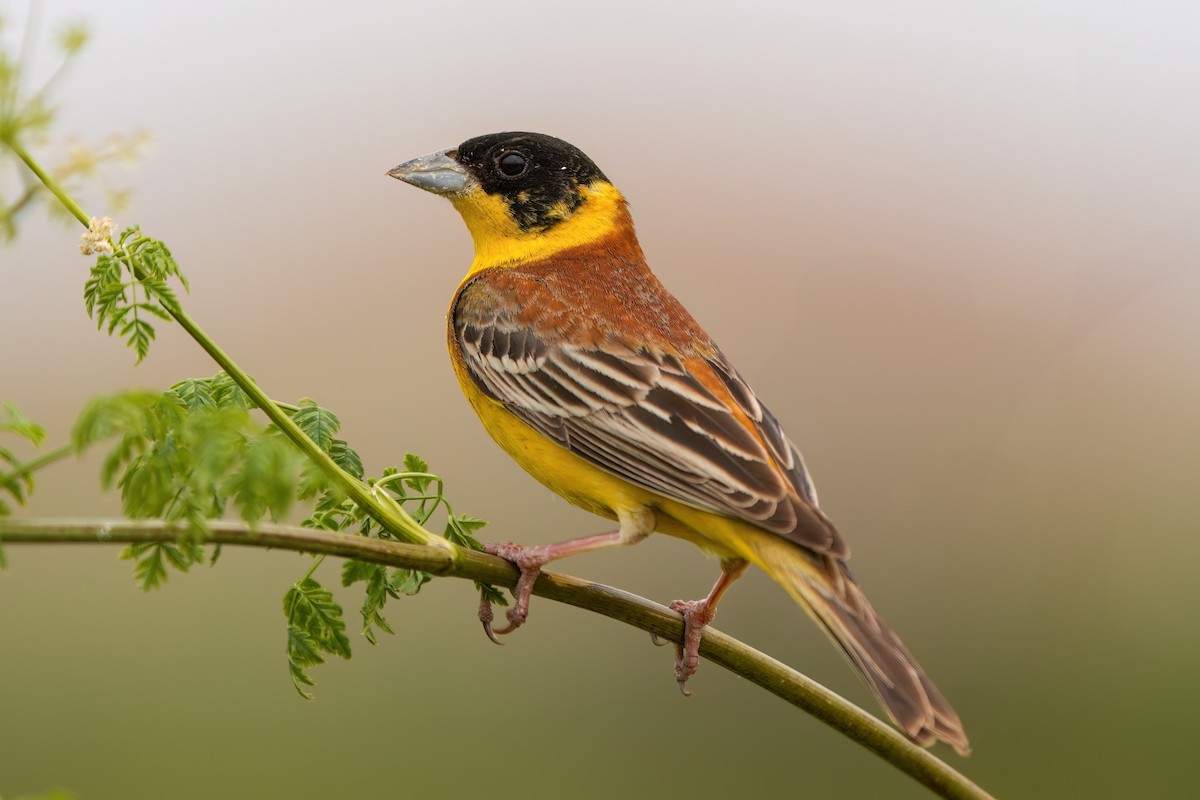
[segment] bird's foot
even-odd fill
[[[550,560],[538,547],[527,548],[510,542],[484,544],[483,551],[512,562],[520,571],[520,577],[516,586],[512,591],[514,605],[505,613],[509,623],[505,628],[496,629],[492,627],[493,614],[490,600],[484,594],[479,607],[479,618],[489,639],[500,645],[496,636],[510,633],[520,627],[527,620],[529,603],[533,587],[542,566]]]
[[[687,682],[698,669],[699,661],[699,649],[703,628],[716,617],[716,605],[707,599],[688,601],[676,600],[668,607],[684,616],[684,633],[683,644],[674,643],[676,658],[674,671],[675,677],[684,696],[691,696],[691,692],[686,688]],[[670,643],[651,633],[651,643],[660,646]]]

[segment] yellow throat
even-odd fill
[[[614,186],[606,181],[596,181],[589,185],[579,187],[584,202],[571,211],[564,203],[560,209],[560,221],[545,230],[526,230],[519,225],[502,196],[489,194],[478,187],[467,193],[451,197],[451,201],[466,223],[474,242],[475,256],[467,278],[484,269],[536,260],[566,249],[598,240],[629,223],[625,199]]]

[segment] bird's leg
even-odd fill
[[[750,563],[741,558],[721,561],[722,574],[706,598],[693,601],[676,600],[670,604],[670,608],[680,613],[684,620],[684,635],[682,644],[675,644],[676,657],[675,677],[683,694],[688,697],[692,693],[686,689],[687,680],[697,671],[699,660],[699,648],[704,627],[714,619],[720,599],[733,583],[744,574]],[[653,635],[652,640],[656,644],[666,644]]]
[[[542,566],[552,561],[617,545],[631,545],[641,541],[653,531],[655,522],[654,514],[645,508],[617,514],[621,525],[618,531],[581,537],[553,544],[526,547],[512,543],[484,544],[484,551],[512,562],[520,571],[520,577],[512,592],[514,604],[506,614],[509,624],[500,630],[491,627],[492,613],[490,603],[485,597],[480,603],[479,618],[488,637],[499,644],[495,636],[512,632],[525,622],[532,590]]]
[[[481,607],[480,618],[489,634],[503,635],[511,632],[522,625],[527,617],[529,601],[533,588],[542,566],[552,561],[623,543],[620,530],[612,532],[587,536],[553,544],[526,547],[510,542],[484,544],[484,551],[513,563],[521,572],[516,586],[512,590],[514,605],[506,613],[509,623],[506,627],[492,630]]]

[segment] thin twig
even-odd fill
[[[705,627],[700,652],[703,657],[760,686],[819,719],[876,754],[944,798],[956,800],[993,800],[989,794],[938,758],[904,738],[897,731],[846,700],[776,660],[715,629]],[[292,526],[265,524],[252,527],[238,521],[213,521],[209,540],[214,543],[280,549],[335,556],[417,570],[513,588],[519,573],[511,563],[484,553],[462,551],[456,559],[444,548],[408,544]],[[535,585],[533,594],[605,615],[666,639],[679,642],[684,634],[680,614],[635,595],[560,573],[543,572]],[[7,543],[135,543],[175,541],[185,530],[181,524],[160,521],[21,519],[0,519],[0,541]]]

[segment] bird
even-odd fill
[[[447,343],[458,383],[488,433],[528,473],[570,503],[618,523],[618,530],[547,545],[491,544],[484,549],[512,561],[521,570],[506,628],[492,630],[490,606],[480,611],[488,637],[512,632],[526,621],[532,589],[541,567],[558,559],[614,546],[636,544],[655,531],[686,540],[719,559],[722,573],[705,599],[671,603],[684,619],[684,640],[676,646],[675,677],[682,691],[698,667],[701,636],[728,588],[754,564],[780,585],[838,645],[899,729],[921,747],[944,741],[965,756],[970,748],[959,716],[901,641],[870,604],[848,567],[849,546],[822,508],[800,451],[710,336],[649,269],[625,197],[585,153],[559,138],[532,132],[503,132],[479,136],[393,167],[387,175],[448,199],[462,217],[474,242],[474,259],[453,297],[447,316]]]

